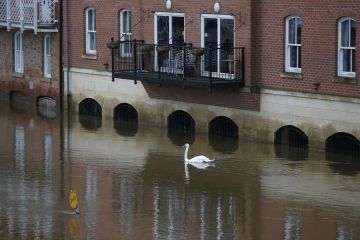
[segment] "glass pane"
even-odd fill
[[[88,10],[88,30],[93,30],[94,26],[93,25],[93,10]]]
[[[46,37],[46,53],[47,55],[51,55],[51,44],[50,37]]]
[[[302,22],[300,18],[298,18],[297,21],[297,44],[301,44],[301,36],[302,26]]]
[[[173,17],[172,20],[172,43],[175,44],[180,44],[184,42],[184,18],[182,17]]]
[[[344,47],[349,47],[349,22],[348,20],[341,22],[341,46]]]
[[[125,11],[124,11],[122,15],[123,17],[122,21],[123,27],[122,25],[123,31],[123,33],[126,33],[128,29],[128,20],[127,13],[129,12]]]
[[[346,72],[350,72],[351,70],[350,62],[351,60],[351,50],[347,49],[343,49],[342,52],[343,50],[343,71]]]
[[[217,19],[205,18],[204,21],[204,47],[207,48],[217,48],[218,28]],[[217,72],[217,51],[213,50],[211,53],[211,57],[209,52],[207,50],[204,59],[204,70],[206,71],[210,71],[210,61],[212,65],[212,66],[211,70]]]
[[[298,47],[298,68],[301,68],[301,47]]]
[[[93,32],[89,33],[90,37],[90,50],[96,50],[95,47],[95,34],[96,33]]]
[[[297,47],[295,46],[290,46],[290,67],[295,68],[297,68]]]
[[[293,18],[288,21],[288,40],[290,44],[295,44],[295,29],[296,19]]]
[[[230,73],[231,75],[234,53],[234,20],[232,19],[221,19],[220,22],[220,44],[221,48],[220,53],[220,69],[222,73]]]
[[[157,38],[158,44],[168,44],[169,42],[169,17],[167,16],[157,16]]]
[[[351,36],[351,41],[350,45],[351,47],[355,47],[356,43],[356,25],[355,21],[351,20],[351,33],[349,34],[351,34],[350,38]]]
[[[351,50],[352,56],[352,67],[351,72],[355,72],[356,70],[355,71],[356,67],[356,59],[355,61],[356,58],[355,57],[356,53],[355,55],[356,51],[355,50]]]

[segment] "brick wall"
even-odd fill
[[[44,67],[43,63],[44,59],[44,33],[39,33],[36,35],[31,31],[25,31],[23,34],[24,68],[24,72],[23,76],[14,76],[14,35],[16,31],[13,30],[9,32],[5,30],[0,30],[0,94],[4,95],[8,94],[12,91],[19,91],[35,99],[40,96],[49,96],[59,102],[59,83],[60,79],[59,59],[60,61],[59,53],[60,41],[58,33],[50,33],[52,46],[51,50],[52,58],[52,68],[51,79],[45,79],[43,71]],[[29,82],[33,81],[33,89],[29,89]]]
[[[132,13],[132,39],[144,40],[148,43],[154,43],[154,16],[155,12],[162,12],[185,13],[185,41],[191,43],[195,46],[201,46],[201,14],[214,14],[213,6],[215,2],[196,0],[198,1],[184,0],[182,1],[172,0],[172,10],[167,10],[165,6],[165,1],[161,0],[143,1],[145,0],[129,1],[104,0],[92,1],[72,0],[69,4],[69,30],[71,58],[71,67],[111,71],[111,55],[110,51],[105,45],[110,42],[111,37],[119,40],[120,31],[119,27],[120,23],[119,14],[122,9],[129,9]],[[250,50],[251,44],[250,40],[251,26],[251,7],[250,0],[225,0],[220,2],[221,9],[220,14],[234,16],[235,30],[235,47],[245,47],[246,70],[251,68],[251,54]],[[248,97],[248,94],[237,91],[228,91],[216,90],[216,96],[229,96],[226,103],[219,99],[220,103],[214,105],[218,105],[255,110],[259,110],[259,97]],[[97,50],[96,59],[88,59],[85,53],[85,11],[88,7],[96,9],[96,48]],[[207,89],[203,89],[204,94],[198,94],[200,91],[193,89],[188,89],[184,95],[196,95],[199,99],[187,97],[180,99],[183,101],[187,101],[199,103],[206,103],[208,95]],[[171,90],[165,87],[153,94],[153,98],[173,99],[175,95],[167,94]],[[251,85],[251,71],[245,71],[245,79],[247,87]],[[215,94],[210,97],[214,98]]]
[[[337,35],[338,37],[337,20],[342,17],[350,17],[359,22],[360,2],[355,0],[345,1],[334,0],[320,1],[270,0],[255,0],[253,3],[253,63],[254,67],[252,72],[253,77],[260,87],[305,92],[313,92],[336,95],[360,97],[360,89],[358,84],[340,83],[332,82],[337,73],[337,50],[338,46]],[[280,75],[284,70],[284,65],[285,39],[284,35],[285,27],[285,18],[290,15],[299,16],[302,20],[302,79],[281,78]],[[359,23],[357,26],[357,56],[359,56],[360,28]],[[357,63],[356,67],[357,77],[360,73],[360,65],[359,58],[356,57]],[[320,83],[319,91],[315,91],[315,83]]]

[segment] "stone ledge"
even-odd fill
[[[82,59],[86,59],[97,60],[97,55],[95,54],[83,54],[82,57]]]
[[[302,74],[303,73],[296,73],[286,72],[282,72],[281,74],[280,72],[280,76],[281,78],[296,79],[301,80],[303,79]]]
[[[12,77],[19,78],[24,78],[24,74],[23,73],[13,72],[12,75]]]
[[[338,83],[351,84],[355,84],[357,83],[357,79],[355,78],[346,77],[338,76],[334,76],[333,81],[333,82]]]

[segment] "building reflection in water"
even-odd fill
[[[355,154],[349,154],[351,153],[345,154],[339,154],[327,152],[326,157],[327,161],[329,161],[329,165],[334,172],[339,174],[351,176],[356,175],[359,173],[360,169],[360,160],[359,155]]]
[[[15,156],[16,166],[19,172],[23,173],[24,172],[25,164],[25,137],[24,128],[21,126],[16,126],[15,131]]]
[[[53,163],[53,150],[52,137],[50,134],[46,134],[44,140],[44,151],[45,169],[45,176],[51,180],[52,179]]]
[[[136,122],[127,121],[123,120],[114,120],[113,125],[114,128],[119,135],[127,137],[134,137],[138,132],[138,123]]]
[[[97,227],[98,223],[97,222],[98,218],[97,211],[97,178],[97,171],[96,169],[91,167],[87,167],[86,170],[86,191],[85,189],[86,208],[88,209],[85,214],[86,216],[85,220],[87,229],[86,234],[88,239],[95,239],[96,237],[97,231]]]
[[[289,214],[286,214],[284,226],[284,240],[300,240],[301,238],[301,222],[299,218],[297,216]]]
[[[297,147],[286,145],[278,144],[274,144],[274,149],[276,157],[292,161],[300,161],[307,160],[308,158],[308,148],[302,147]]]
[[[96,130],[102,126],[102,119],[101,117],[85,115],[81,114],[80,113],[78,117],[81,125],[84,129],[91,130]]]
[[[209,144],[215,151],[223,153],[233,153],[237,151],[239,147],[239,141],[238,137],[225,136],[221,136],[212,134],[209,134],[208,138],[209,142]]]
[[[123,237],[126,239],[131,239],[132,227],[134,215],[135,205],[134,198],[133,200],[134,195],[134,191],[135,189],[134,184],[130,178],[128,177],[121,177],[120,182],[120,225],[122,232]]]
[[[354,234],[354,229],[351,227],[345,226],[347,225],[338,224],[337,229],[337,236],[336,240],[353,240],[355,239]]]

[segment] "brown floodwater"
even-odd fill
[[[49,118],[43,116],[43,111],[36,112],[0,102],[0,239],[246,239],[294,240],[301,239],[327,239],[346,240],[359,238],[360,208],[360,165],[357,159],[340,156],[326,156],[326,153],[240,140],[214,138],[199,134],[187,136],[183,133],[150,126],[135,126],[123,123],[115,123],[110,119],[98,120],[75,115]],[[184,165],[184,141],[191,142],[189,156],[204,154],[217,160],[212,165]],[[70,189],[76,191],[79,199],[80,214],[76,215],[69,205],[68,198]]]

